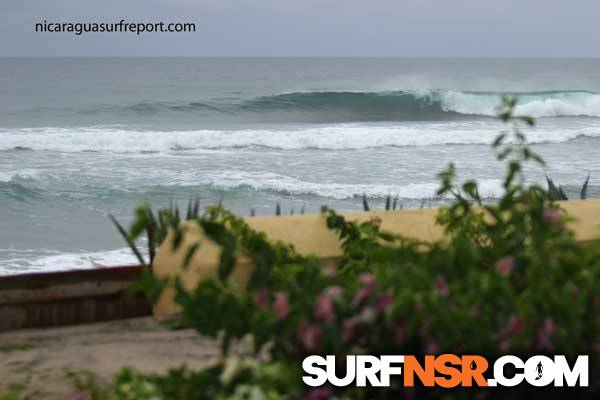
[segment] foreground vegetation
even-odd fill
[[[391,388],[309,388],[302,383],[301,361],[306,355],[387,354],[482,354],[492,357],[508,354],[526,355],[539,354],[592,355],[590,377],[600,376],[597,353],[600,349],[600,245],[579,245],[565,223],[569,221],[554,200],[554,194],[539,186],[525,184],[522,167],[531,162],[543,164],[543,160],[528,147],[519,126],[534,124],[530,118],[513,116],[514,100],[505,99],[500,117],[513,128],[494,142],[498,158],[507,164],[503,195],[496,204],[483,204],[475,180],[456,186],[454,165],[440,173],[439,195],[452,195],[454,202],[439,212],[438,221],[445,229],[445,240],[428,244],[381,231],[378,219],[356,225],[328,208],[323,210],[328,227],[338,234],[345,254],[338,268],[322,268],[317,259],[300,255],[289,245],[273,241],[249,228],[244,221],[221,207],[209,208],[201,217],[193,206],[186,217],[197,222],[210,238],[223,246],[217,278],[203,280],[193,292],[187,292],[177,280],[170,282],[177,288],[176,302],[182,306],[181,323],[219,341],[223,357],[221,362],[208,369],[194,371],[183,368],[161,375],[145,375],[128,368],[118,374],[109,396],[116,399],[327,399],[420,398],[424,395],[447,398],[498,397],[496,392],[441,391],[429,388],[404,389],[392,381]],[[131,243],[145,232],[151,244],[179,246],[183,234],[178,227],[179,217],[171,208],[154,217],[149,208],[140,208],[127,238]],[[245,293],[231,291],[230,275],[239,254],[253,259],[255,268]],[[165,283],[149,276],[140,286],[154,300]],[[247,354],[231,356],[231,343],[248,340],[252,345]],[[526,392],[511,391],[508,398],[526,397]],[[189,260],[201,243],[189,249]]]

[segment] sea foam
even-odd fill
[[[351,150],[384,147],[411,147],[456,144],[490,144],[503,126],[494,123],[468,122],[445,122],[447,123],[403,124],[377,126],[358,124],[336,124],[293,129],[196,130],[182,131],[142,131],[99,127],[91,128],[57,128],[53,127],[7,131],[0,131],[0,150],[9,150],[27,148],[31,150],[52,151],[72,153],[87,152],[138,153],[158,153],[184,151],[225,149],[264,148],[287,150],[318,149],[341,150]],[[526,132],[530,143],[562,143],[581,137],[600,137],[600,124],[588,126],[560,127],[542,127]]]
[[[123,249],[89,252],[66,252],[52,251],[48,255],[33,257],[28,253],[38,252],[41,250],[21,251],[13,249],[0,249],[0,256],[4,253],[11,253],[13,256],[9,258],[0,258],[0,275],[8,275],[20,273],[24,271],[28,273],[39,272],[43,272],[60,271],[66,269],[85,269],[131,265],[135,265],[139,263],[129,248],[121,248]]]
[[[239,170],[232,170],[208,174],[204,176],[194,178],[194,182],[212,186],[217,189],[226,190],[238,190],[242,189],[260,191],[268,191],[291,195],[313,195],[340,200],[353,198],[365,195],[370,198],[383,198],[387,196],[396,196],[403,199],[432,199],[437,198],[436,194],[439,184],[435,182],[411,183],[406,184],[362,183],[313,182],[279,174],[265,172],[265,173],[248,172]],[[480,193],[483,198],[498,198],[503,191],[502,186],[502,181],[497,179],[483,179],[479,181]]]

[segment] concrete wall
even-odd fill
[[[142,267],[130,266],[88,270],[41,273],[0,277],[0,330],[85,323],[150,315],[150,306],[144,298],[124,299],[124,292],[129,285],[141,277]],[[326,227],[324,217],[320,215],[305,216],[249,217],[245,221],[256,230],[265,232],[270,239],[291,243],[301,254],[313,254],[321,258],[322,264],[338,262],[342,254],[339,241],[335,234]],[[221,248],[205,237],[196,224],[186,223],[189,229],[178,252],[171,251],[168,245],[160,248],[155,259],[155,271],[160,276],[180,276],[188,289],[193,289],[200,279],[216,273]],[[347,219],[357,221],[365,221],[373,217],[381,219],[383,230],[426,241],[433,241],[442,238],[442,229],[435,224],[436,209],[388,211],[344,213]],[[579,241],[584,242],[600,239],[600,200],[567,201],[561,205],[575,221],[571,225]],[[173,290],[167,290],[154,308],[155,315],[162,316],[177,313],[177,307],[173,300]],[[251,261],[240,257],[233,274],[234,280],[242,291],[252,270]],[[187,270],[181,268],[188,247],[199,240],[203,241],[201,246]]]
[[[304,216],[250,217],[244,219],[255,230],[265,232],[271,240],[279,240],[294,245],[297,251],[304,255],[312,254],[320,257],[323,263],[336,262],[342,255],[340,243],[335,233],[327,228],[324,217],[320,215],[308,215]],[[193,289],[201,278],[216,274],[220,250],[219,246],[207,239],[196,224],[187,223],[187,232],[180,248],[174,253],[169,246],[162,246],[157,253],[154,268],[158,276],[180,276],[187,289]],[[442,238],[442,229],[434,223],[438,209],[416,210],[363,212],[345,213],[347,219],[355,221],[365,221],[371,218],[379,218],[382,222],[382,230],[426,241],[434,241]],[[576,220],[569,225],[576,233],[579,242],[588,242],[600,238],[600,200],[562,202],[561,206]],[[173,291],[167,289],[154,308],[155,315],[162,316],[177,313],[177,307],[173,300]],[[249,260],[240,258],[233,273],[233,280],[243,289],[250,274],[252,266]],[[188,248],[199,240],[203,243],[196,253],[187,269],[182,269],[183,261]]]
[[[130,284],[141,278],[142,267],[135,266],[96,269],[27,274],[0,277],[0,331],[26,328],[70,325],[151,315],[151,307],[144,297],[140,296],[126,300],[124,293]]]

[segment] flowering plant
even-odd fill
[[[204,280],[190,293],[176,281],[176,300],[181,306],[183,323],[203,334],[220,340],[225,362],[209,370],[176,374],[177,388],[194,387],[198,389],[189,399],[228,398],[262,399],[397,398],[424,393],[435,394],[434,388],[416,388],[410,392],[393,382],[390,388],[307,388],[302,382],[301,360],[308,355],[387,354],[418,355],[449,353],[497,356],[504,354],[593,354],[600,351],[600,253],[598,244],[579,245],[566,224],[567,218],[542,187],[526,184],[521,168],[528,162],[544,163],[527,145],[518,124],[534,124],[530,118],[513,116],[514,100],[505,99],[500,117],[514,126],[512,139],[502,134],[493,144],[499,159],[508,163],[503,196],[491,205],[481,198],[475,181],[456,186],[454,166],[440,173],[440,194],[453,196],[453,204],[439,211],[438,222],[445,230],[444,240],[427,243],[381,231],[379,220],[356,224],[331,210],[323,209],[327,225],[339,235],[344,254],[338,265],[321,266],[316,258],[301,256],[288,244],[271,242],[264,234],[253,231],[242,219],[219,207],[208,209],[204,218],[194,218],[210,238],[223,246],[218,278]],[[230,290],[229,278],[237,253],[252,258],[255,268],[246,291],[240,293]],[[251,361],[229,360],[231,343],[248,338],[252,341]],[[168,386],[168,377],[151,377],[162,399],[178,398],[159,388]],[[446,398],[469,397],[472,393],[445,391]],[[600,373],[598,361],[593,357],[590,377]],[[511,391],[510,398],[520,397]]]

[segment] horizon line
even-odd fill
[[[512,59],[535,60],[570,60],[575,59],[600,60],[600,55],[596,56],[486,56],[403,56],[381,55],[382,56],[352,55],[318,56],[302,55],[284,55],[280,56],[262,55],[194,55],[192,56],[186,55],[84,55],[0,55],[0,59],[63,59],[67,58],[78,59],[141,59],[159,58],[170,59],[176,58],[197,59],[408,59],[429,59],[433,60],[454,59],[478,60],[485,59]]]

